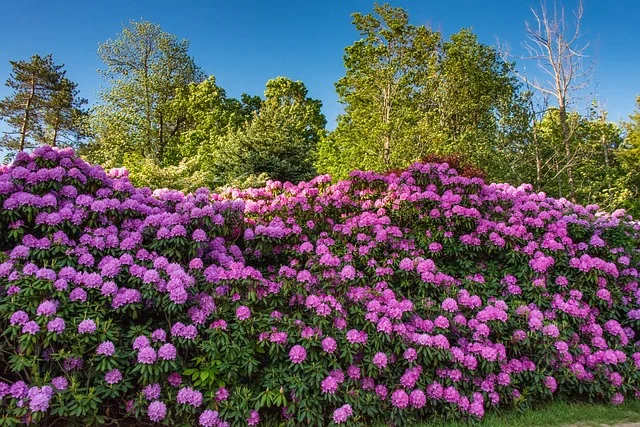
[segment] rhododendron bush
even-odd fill
[[[477,419],[493,407],[521,406],[548,399],[580,398],[617,403],[637,396],[640,377],[638,263],[639,227],[621,211],[608,214],[534,193],[529,186],[487,185],[481,179],[461,177],[445,164],[414,164],[407,171],[386,176],[355,171],[349,180],[331,185],[326,175],[298,185],[271,182],[264,188],[213,194],[203,189],[187,196],[175,191],[133,188],[123,170],[106,172],[77,158],[72,151],[43,148],[18,156],[13,164],[0,170],[0,425],[45,420],[93,424],[125,419],[135,422],[209,426],[252,425],[284,421],[292,425],[369,425],[379,419],[403,425],[433,417]]]

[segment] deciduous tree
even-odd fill
[[[200,82],[205,78],[188,53],[189,44],[188,40],[179,40],[175,35],[164,32],[160,26],[146,21],[131,21],[115,39],[108,40],[99,46],[98,53],[106,67],[101,73],[106,81],[106,86],[100,95],[100,103],[95,110],[93,127],[96,134],[96,141],[91,151],[94,159],[118,166],[122,164],[124,155],[133,153],[151,159],[161,165],[165,164],[165,155],[172,143],[176,142],[184,124],[184,117],[171,110],[172,101],[178,89],[185,88],[190,82]]]

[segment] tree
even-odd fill
[[[165,151],[165,165],[158,164],[155,160],[147,158],[135,152],[125,153],[122,164],[130,170],[130,180],[136,184],[158,188],[173,188],[188,191],[192,191],[202,186],[214,187],[226,184],[216,163],[221,151],[229,144],[228,135],[234,135],[253,118],[254,112],[258,111],[262,102],[260,97],[243,94],[240,100],[227,97],[224,89],[218,86],[213,75],[199,83],[193,82],[183,88],[178,88],[167,110],[169,117],[179,117],[181,130],[175,143],[169,145]]]
[[[512,72],[513,65],[504,61],[495,48],[479,43],[476,36],[468,29],[463,29],[441,44],[433,78],[436,83],[436,89],[426,103],[420,124],[422,138],[429,142],[429,151],[438,154],[452,154],[463,153],[472,163],[483,166],[490,178],[505,179],[515,173],[505,159],[519,148],[529,126],[525,116],[527,96],[521,92],[517,79]]]
[[[45,125],[45,116],[49,119],[52,110],[56,109],[67,114],[70,107],[59,103],[57,99],[65,89],[61,85],[63,81],[71,83],[64,76],[63,65],[55,64],[51,55],[44,56],[33,55],[29,61],[10,61],[12,72],[5,85],[14,92],[0,101],[0,117],[5,120],[11,130],[5,134],[1,141],[1,145],[10,150],[17,150],[21,151],[41,143]]]
[[[409,16],[403,9],[375,4],[373,14],[363,15],[359,13],[353,14],[353,23],[362,38],[345,49],[344,62],[347,74],[336,83],[336,89],[341,103],[345,104],[345,113],[339,116],[336,130],[322,142],[319,165],[320,169],[343,177],[349,170],[358,168],[382,170],[403,165],[407,156],[419,156],[420,148],[416,141],[416,130],[422,108],[429,107],[424,103],[425,93],[433,90],[434,65],[437,59],[439,35],[422,26],[409,25]]]
[[[561,143],[564,151],[561,168],[566,170],[569,190],[569,196],[575,203],[576,199],[576,186],[574,180],[574,154],[571,150],[571,138],[575,129],[568,118],[569,108],[577,94],[589,84],[589,79],[592,73],[592,67],[585,67],[584,61],[590,44],[582,42],[581,22],[584,11],[581,0],[574,12],[574,22],[570,23],[566,20],[564,7],[557,8],[554,2],[553,10],[549,11],[544,2],[540,6],[539,10],[531,9],[534,17],[534,23],[526,23],[526,31],[527,41],[523,44],[528,53],[523,59],[534,61],[546,80],[533,79],[525,75],[519,74],[528,84],[545,96],[549,96],[556,101],[559,121],[562,136]]]
[[[370,169],[382,171],[405,166],[430,154],[445,155],[463,153],[474,163],[483,165],[491,172],[490,177],[499,179],[514,174],[505,160],[528,131],[529,124],[524,106],[527,98],[521,93],[517,79],[511,74],[512,64],[504,62],[494,48],[481,44],[470,30],[465,28],[444,42],[439,34],[424,27],[411,25],[404,9],[375,5],[373,15],[354,14],[354,24],[363,38],[345,49],[346,75],[336,83],[336,87],[340,100],[345,106],[345,112],[339,117],[337,127],[320,145],[318,169],[342,178],[352,169]]]
[[[640,213],[640,94],[636,98],[636,108],[633,114],[629,116],[629,121],[623,124],[626,134],[622,145],[615,155],[621,165],[621,175],[614,188],[617,192],[616,197],[617,204],[628,209],[630,213],[637,217]]]
[[[316,173],[314,163],[316,159],[317,145],[325,133],[326,120],[321,111],[321,101],[310,98],[306,87],[301,81],[294,81],[285,77],[278,77],[267,82],[264,99],[261,103],[259,110],[253,112],[253,117],[237,132],[229,134],[218,143],[218,151],[213,153],[212,168],[218,171],[217,177],[222,180],[219,185],[224,185],[231,181],[253,180],[256,176],[263,174],[271,179],[294,182],[312,178]]]
[[[171,104],[170,110],[181,116],[183,130],[180,135],[179,143],[174,146],[175,152],[169,153],[178,159],[188,157],[200,156],[217,150],[216,144],[220,137],[236,131],[252,119],[255,112],[259,111],[262,101],[259,96],[242,95],[240,100],[227,97],[225,90],[216,84],[215,76],[211,76],[199,83],[191,83],[187,87],[178,89],[176,95]]]
[[[99,46],[98,53],[107,67],[101,73],[107,82],[107,87],[100,95],[101,104],[95,110],[93,127],[97,137],[91,151],[92,158],[117,166],[121,165],[125,154],[134,154],[151,159],[161,165],[165,164],[165,155],[171,144],[176,143],[184,124],[184,116],[170,109],[178,89],[185,88],[190,82],[201,82],[204,78],[202,73],[188,53],[189,43],[163,31],[160,26],[144,21],[139,22],[131,21],[115,39],[106,41]]]
[[[42,136],[42,142],[54,146],[60,145],[77,146],[84,137],[86,137],[88,132],[88,113],[84,106],[89,101],[79,97],[79,91],[76,83],[63,76],[55,85],[54,90],[46,108],[44,116],[45,132]]]

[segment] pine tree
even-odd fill
[[[56,90],[56,86],[64,74],[63,65],[57,65],[53,62],[52,55],[45,56],[33,55],[30,61],[10,61],[12,72],[5,85],[14,91],[0,102],[0,116],[8,125],[10,129],[0,140],[0,146],[10,150],[22,150],[33,147],[44,131],[44,116],[54,94]]]
[[[46,107],[44,117],[45,132],[38,138],[41,143],[55,146],[60,145],[77,146],[87,133],[86,129],[87,125],[88,113],[83,107],[87,102],[85,98],[80,98],[76,83],[65,77],[61,77],[57,83]]]

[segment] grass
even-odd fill
[[[557,402],[526,410],[522,412],[508,411],[500,414],[488,413],[481,422],[471,424],[459,422],[431,423],[418,423],[413,427],[468,427],[469,425],[489,427],[507,427],[562,426],[608,426],[621,423],[640,422],[640,400],[630,400],[619,406],[600,404],[578,403]]]

